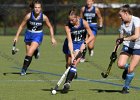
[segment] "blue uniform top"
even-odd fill
[[[73,47],[74,52],[76,50],[80,50],[80,48],[86,37],[87,32],[85,28],[83,23],[83,19],[81,18],[80,17],[79,23],[80,23],[78,27],[74,27],[74,25],[72,25],[69,21],[66,26],[67,26],[70,28],[71,38],[72,36]],[[68,42],[67,37],[64,42],[63,48],[63,52],[66,54],[70,54],[69,47],[68,46]]]
[[[39,18],[40,19],[36,20],[34,15],[34,11],[32,11],[31,14],[30,18],[27,22],[27,29],[34,32],[37,31],[42,31],[43,27],[43,13],[41,12],[39,16]]]
[[[85,28],[83,23],[83,19],[81,18],[80,17],[79,23],[80,23],[78,27],[74,27],[74,25],[72,25],[69,21],[67,25],[70,29],[72,39],[73,43],[83,42],[85,40],[87,32]]]
[[[28,21],[27,22],[27,29],[25,33],[25,37],[24,41],[27,42],[37,42],[38,44],[42,44],[41,43],[43,39],[43,13],[41,12],[39,16],[39,19],[36,20],[34,14],[34,10],[33,12],[32,10],[31,15]]]
[[[88,9],[88,7],[86,5],[85,8],[83,15],[84,19],[90,24],[91,23],[97,23],[97,13],[96,15],[95,7],[93,5],[92,8],[89,12]]]

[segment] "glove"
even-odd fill
[[[103,26],[98,26],[98,30],[102,30],[103,28]]]
[[[119,38],[116,40],[116,44],[120,45],[124,40],[124,38]]]
[[[117,58],[117,53],[116,52],[112,52],[111,56],[110,57],[110,61],[111,59],[114,63]]]

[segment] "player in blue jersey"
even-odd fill
[[[79,59],[75,61],[73,65],[70,64],[73,63],[74,58],[77,54],[79,51],[83,51],[85,49],[86,45],[87,44],[91,41],[94,40],[94,35],[93,35],[91,30],[87,22],[83,19],[79,17],[78,16],[77,10],[76,8],[72,8],[74,9],[70,10],[68,18],[68,23],[65,25],[65,29],[67,37],[64,42],[63,49],[64,55],[65,53],[66,61],[66,67],[70,66],[71,67],[67,76],[66,80],[64,84],[64,87],[62,92],[64,93],[68,92],[68,91],[70,87],[70,83],[74,77],[77,71],[76,72],[76,67],[80,60],[80,57]],[[89,36],[85,41],[86,36],[87,32]]]
[[[88,22],[93,34],[94,34],[95,37],[97,34],[98,29],[102,29],[103,25],[103,21],[100,11],[97,7],[93,6],[94,2],[94,0],[86,0],[86,6],[82,7],[81,10],[80,16],[86,20]],[[95,39],[91,41],[88,45],[89,55],[92,56],[93,56],[94,52],[93,50],[94,48]],[[85,60],[85,58],[86,48],[85,51],[81,60],[80,61],[80,62],[84,62]],[[98,23],[97,25],[97,21],[98,19]]]
[[[20,34],[22,31],[25,25],[27,24],[27,28],[25,33],[25,37],[24,41],[26,46],[26,54],[23,65],[21,72],[21,75],[26,75],[27,68],[28,68],[32,60],[32,56],[35,55],[36,59],[38,55],[38,48],[41,43],[42,43],[43,37],[43,22],[45,22],[48,27],[50,31],[51,39],[52,44],[56,44],[56,41],[54,37],[54,33],[53,28],[47,16],[42,13],[42,4],[40,0],[34,0],[33,5],[33,10],[29,13],[26,15],[18,29],[15,37],[13,41],[16,41],[17,43]]]
[[[119,30],[120,32],[119,38],[116,41],[117,44],[119,44],[123,43],[122,51],[121,52],[118,59],[118,67],[122,69],[124,69],[124,71],[122,77],[125,80],[124,85],[122,91],[123,94],[129,93],[129,87],[131,82],[134,77],[134,71],[140,60],[140,18],[135,16],[133,16],[131,9],[129,6],[130,5],[123,5],[120,10],[119,12],[119,16],[122,22],[122,23]]]

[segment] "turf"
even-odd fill
[[[135,71],[135,77],[131,84],[130,93],[125,95],[120,93],[121,88],[122,90],[123,81],[121,78],[122,70],[118,69],[116,63],[113,66],[110,75],[105,79],[102,78],[100,74],[103,71],[107,68],[110,61],[109,57],[115,45],[115,39],[118,37],[114,35],[101,35],[97,36],[97,39],[95,44],[94,57],[89,57],[87,52],[86,58],[86,62],[78,64],[78,79],[76,79],[72,82],[70,90],[68,94],[61,94],[59,90],[56,95],[51,95],[50,90],[54,87],[58,80],[65,70],[65,57],[62,51],[63,42],[66,36],[56,36],[57,42],[58,42],[56,46],[52,46],[50,40],[49,35],[44,36],[44,40],[40,48],[41,53],[41,57],[37,60],[33,58],[33,61],[30,66],[26,76],[19,76],[20,68],[21,68],[25,53],[24,38],[21,36],[17,45],[20,50],[14,57],[11,53],[12,46],[12,42],[13,36],[1,36],[0,39],[1,40],[0,45],[1,46],[0,53],[0,100],[56,100],[123,100],[138,100],[140,97],[140,90],[139,65]],[[59,89],[62,89],[62,85],[61,85]]]

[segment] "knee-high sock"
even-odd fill
[[[72,81],[74,77],[76,72],[77,72],[76,67],[72,66],[71,67],[68,73],[65,83],[67,82],[71,82]]]
[[[124,69],[128,69],[129,65],[127,62],[124,66]]]
[[[21,69],[24,69],[26,71],[30,64],[32,60],[32,56],[25,56],[24,63],[23,64],[23,68]]]
[[[134,72],[130,73],[129,72],[126,76],[124,87],[129,88],[129,86],[131,82],[134,77]]]

